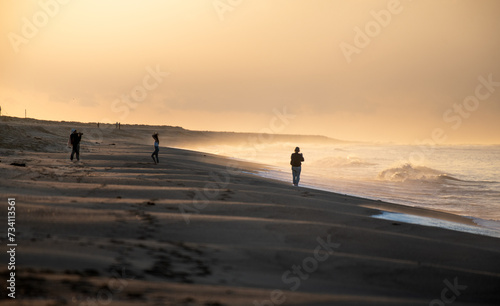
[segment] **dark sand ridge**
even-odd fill
[[[248,144],[248,138],[258,138],[260,134],[249,133],[194,131],[172,126],[122,125],[122,129],[115,128],[115,124],[100,124],[100,129],[97,129],[97,123],[61,122],[1,116],[0,121],[0,128],[4,130],[3,136],[0,140],[0,148],[10,146],[14,142],[19,149],[40,151],[42,149],[47,152],[60,152],[66,143],[68,134],[73,127],[86,134],[83,140],[87,142],[100,143],[105,140],[120,141],[125,141],[144,144],[151,144],[151,139],[150,135],[154,132],[160,132],[162,142],[168,143],[170,147],[186,148],[194,145],[198,146],[215,143],[220,144],[243,145]],[[304,143],[348,143],[346,141],[315,135],[299,135],[273,134],[273,141],[293,143],[297,142]],[[30,143],[18,141],[19,139],[29,139]],[[28,124],[31,129],[25,129]],[[47,138],[48,133],[51,137]]]
[[[96,304],[127,305],[249,305],[271,299],[274,289],[283,290],[284,305],[428,305],[433,300],[439,300],[448,280],[466,286],[455,299],[453,305],[500,305],[500,246],[496,238],[371,218],[382,209],[429,216],[467,223],[468,219],[448,214],[290,186],[284,183],[258,177],[250,172],[262,166],[248,163],[238,163],[239,169],[227,170],[234,161],[204,153],[161,147],[160,164],[155,166],[150,157],[153,147],[132,143],[143,130],[120,132],[134,134],[134,138],[106,136],[100,144],[84,143],[81,164],[68,162],[68,153],[44,153],[45,147],[19,150],[15,136],[0,148],[0,198],[15,197],[17,201],[18,269],[17,304],[32,305],[60,304],[77,305],[96,299]],[[316,254],[326,259],[311,267],[319,239],[327,242],[328,236],[335,245],[333,253],[321,251]],[[40,133],[40,141],[49,143],[64,140],[65,130],[60,136]],[[291,274],[282,281],[283,275],[294,266],[302,266],[302,280]],[[23,130],[28,136],[33,127],[18,125],[14,127]],[[0,136],[5,142],[7,129],[1,126]],[[444,297],[452,300],[454,293],[449,289]],[[10,166],[11,162],[25,163],[26,167]],[[6,225],[0,228],[2,237],[6,236]],[[6,217],[6,205],[1,205],[2,215]],[[2,287],[2,298],[6,297],[6,289]],[[46,131],[56,131],[55,124]],[[2,263],[8,258],[2,254]]]

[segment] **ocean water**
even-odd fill
[[[302,165],[301,185],[314,188],[406,205],[448,212],[473,218],[478,224],[500,229],[500,145],[492,146],[472,145],[426,146],[374,144],[305,144],[300,147],[306,161]],[[263,144],[251,147],[239,146],[209,146],[197,149],[234,158],[253,161],[269,165],[269,170],[259,174],[263,176],[291,182],[290,157],[296,144],[277,143],[279,144]]]

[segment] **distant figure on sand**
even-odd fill
[[[73,160],[74,155],[76,152],[76,157],[79,162],[79,155],[81,136],[82,138],[83,133],[79,133],[76,129],[72,129],[71,132],[70,139],[70,143],[72,147],[72,152],[70,158],[70,160]]]
[[[158,133],[154,133],[152,136],[155,141],[154,143],[154,147],[155,149],[151,156],[152,157],[155,164],[159,163],[158,155],[159,149],[159,142]],[[156,160],[155,158],[156,156]]]
[[[291,161],[290,163],[292,167],[293,183],[294,186],[298,186],[300,179],[301,168],[301,164],[304,160],[302,153],[299,153],[301,148],[297,147],[295,149],[295,153],[292,153],[291,157]]]

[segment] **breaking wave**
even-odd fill
[[[378,174],[378,179],[388,181],[400,182],[411,181],[429,181],[446,180],[461,181],[461,180],[439,170],[433,169],[428,167],[420,166],[414,166],[408,163],[401,166],[387,169],[382,171]]]

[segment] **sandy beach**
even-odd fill
[[[473,225],[471,220],[460,216],[309,189],[260,177],[256,173],[263,165],[241,162],[207,153],[171,148],[190,134],[175,128],[122,125],[121,129],[101,127],[101,132],[92,124],[27,120],[1,117],[0,126],[0,189],[2,224],[0,229],[3,247],[0,270],[4,283],[0,293],[5,305],[340,305],[500,305],[500,244],[497,238],[372,218],[382,211],[401,212]],[[15,198],[15,235],[17,244],[15,258],[15,299],[8,298],[5,283],[9,278],[7,245],[7,212],[9,198]],[[80,162],[70,162],[66,144],[71,127],[84,131]],[[151,134],[157,130],[160,134],[159,164],[155,165],[150,156],[153,150]]]

